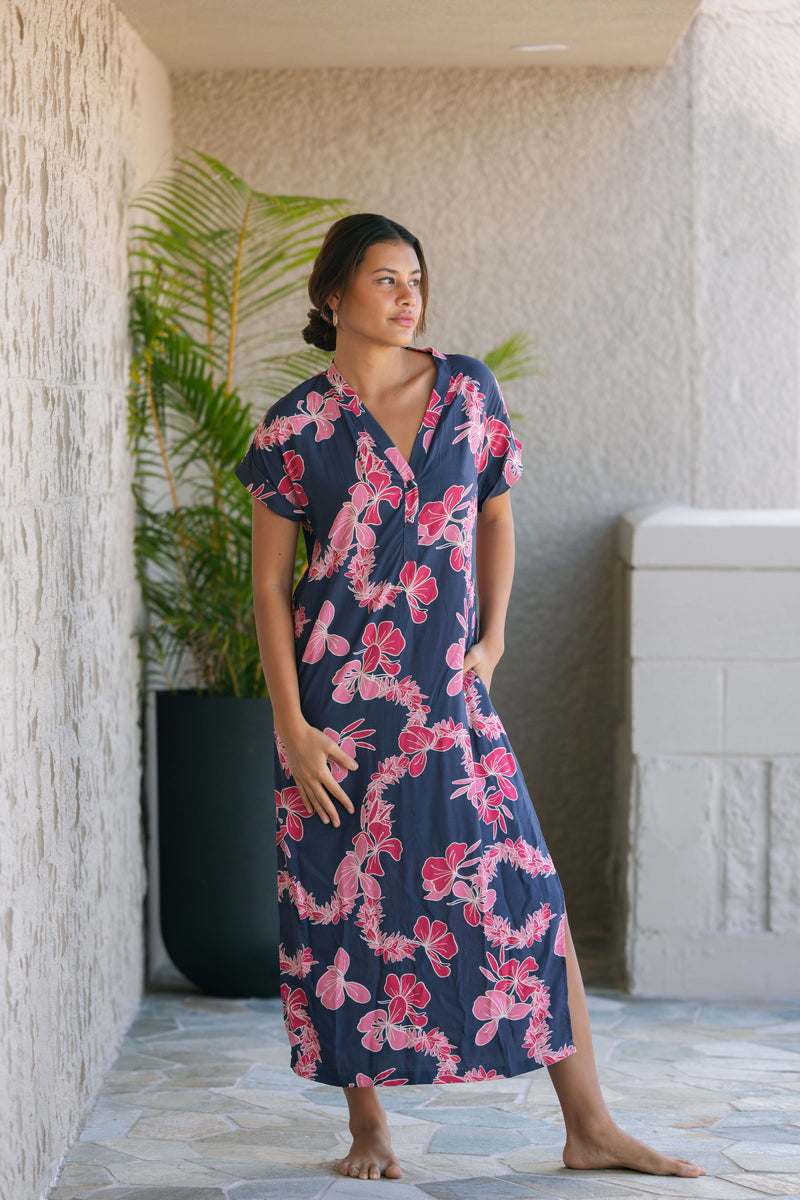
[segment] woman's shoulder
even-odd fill
[[[462,353],[449,352],[445,354],[435,351],[438,355],[449,363],[451,376],[456,377],[460,375],[476,380],[479,384],[489,386],[496,380],[489,367],[480,359],[474,356]]]
[[[325,393],[330,390],[330,384],[325,369],[298,384],[268,407],[260,423],[265,427],[276,420],[284,420],[305,413],[307,409],[306,403],[308,396],[314,393]]]

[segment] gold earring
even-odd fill
[[[335,328],[338,323],[338,314],[337,310],[333,310],[332,315],[332,323]]]

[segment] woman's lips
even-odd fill
[[[397,317],[391,319],[398,323],[409,326],[409,327],[413,326],[415,322],[413,317]]]

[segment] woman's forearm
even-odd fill
[[[305,722],[301,710],[295,652],[294,624],[290,598],[282,586],[267,584],[254,591],[254,610],[260,656],[272,705],[275,729],[282,738],[289,735]]]
[[[475,551],[479,623],[478,638],[491,643],[502,652],[504,646],[506,614],[513,582],[515,551],[513,518],[507,492],[487,503],[478,515]]]

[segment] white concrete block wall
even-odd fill
[[[143,904],[145,877],[140,805],[140,740],[135,641],[139,601],[132,560],[132,508],[126,435],[127,337],[126,207],[134,191],[157,167],[169,138],[168,76],[112,4],[102,0],[43,4],[0,0],[0,582],[0,1195],[6,1200],[34,1200],[48,1188],[137,1006],[144,982]]]
[[[628,909],[626,955],[631,992],[643,996],[800,997],[800,510],[713,511],[654,504],[625,514],[617,528],[627,621],[622,660],[624,706],[619,750],[620,807],[628,813]]]

